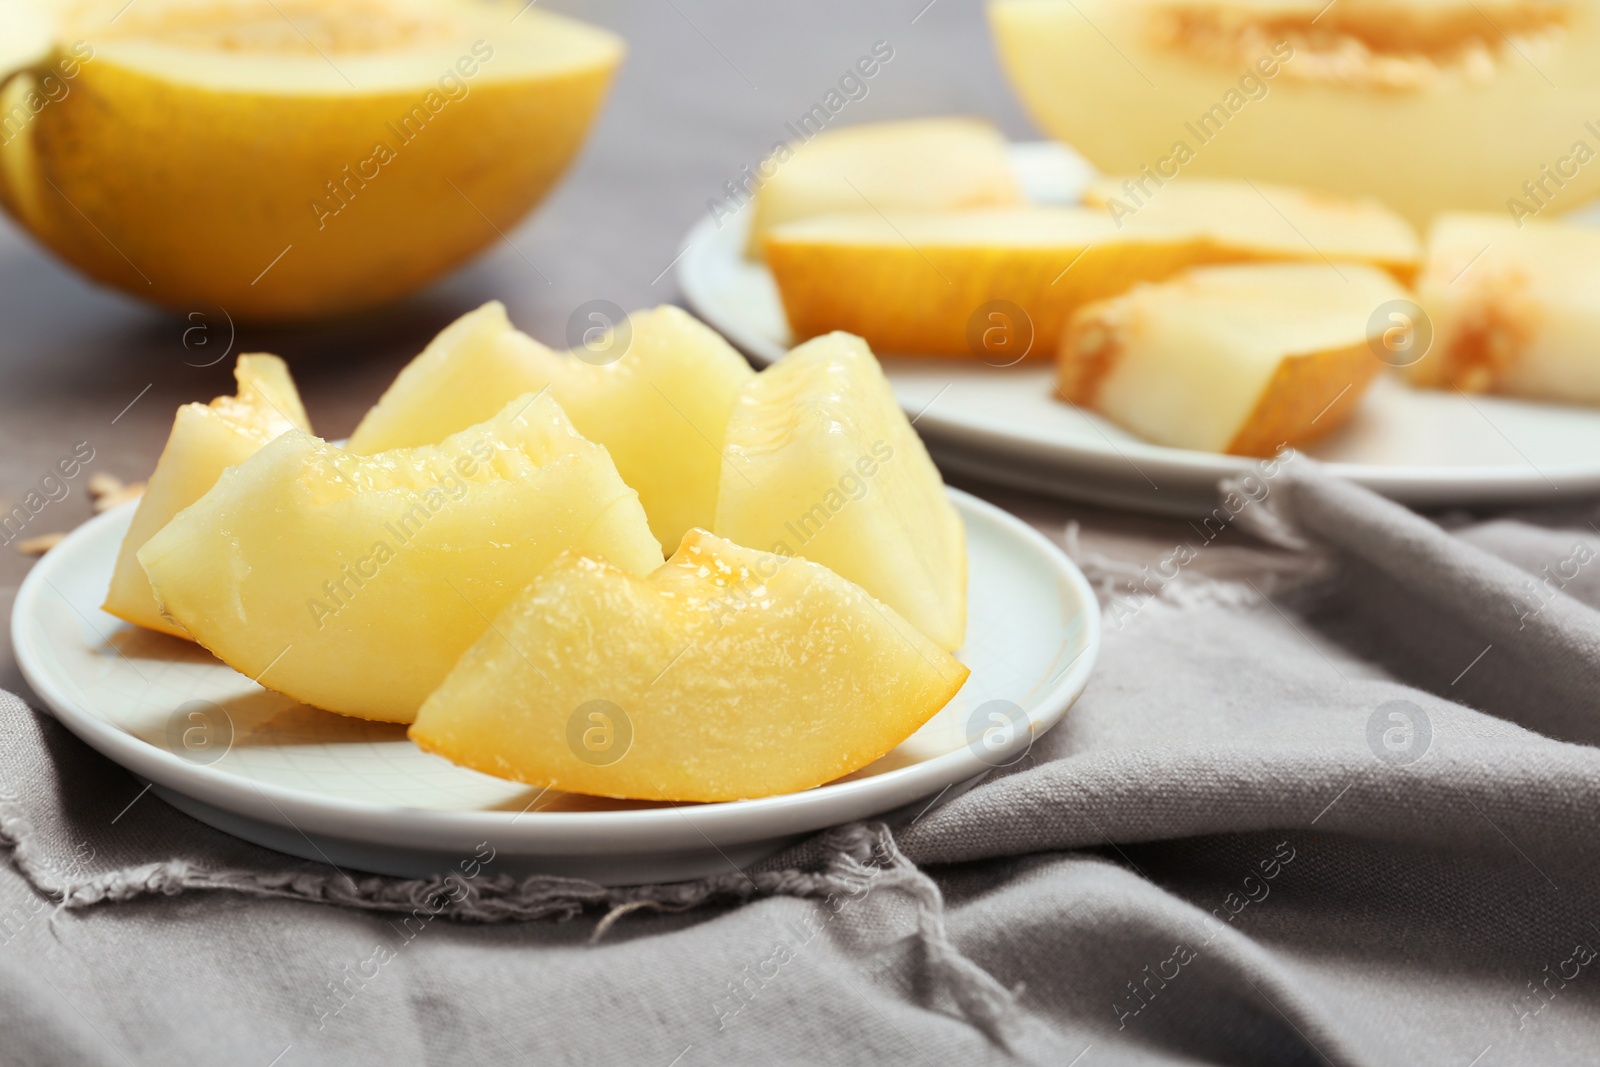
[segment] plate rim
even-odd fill
[[[817,831],[844,821],[878,815],[994,768],[965,747],[863,779],[831,783],[800,792],[747,800],[614,811],[555,812],[418,808],[331,796],[272,783],[264,783],[183,759],[124,731],[78,703],[58,685],[36,649],[33,621],[47,590],[66,600],[50,581],[52,554],[58,567],[70,565],[74,548],[109,525],[130,518],[135,501],[84,522],[34,565],[19,586],[11,615],[13,653],[25,679],[57,720],[81,740],[135,776],[224,811],[308,833],[412,852],[455,847],[468,838],[493,835],[496,845],[524,855],[579,854],[625,856],[633,852],[746,843]],[[1055,573],[1078,601],[1074,614],[1083,617],[1082,649],[1040,695],[1031,733],[1034,740],[1059,724],[1083,692],[1097,660],[1103,631],[1098,601],[1088,579],[1060,547],[1023,520],[962,490],[946,487],[964,518],[976,516],[1003,528],[1055,562]],[[265,810],[249,796],[251,789],[269,804]]]
[[[1510,463],[1453,467],[1422,464],[1377,464],[1319,461],[1327,472],[1396,499],[1420,503],[1461,504],[1570,499],[1600,492],[1600,464],[1540,465]],[[1107,450],[1009,433],[1005,421],[973,417],[953,421],[935,407],[917,413],[920,429],[947,446],[971,453],[973,460],[993,464],[1013,456],[1052,465],[1061,475],[1081,470],[1117,476],[1133,462],[1116,445]],[[744,211],[727,224],[709,216],[696,221],[683,239],[675,274],[680,292],[694,313],[762,368],[787,354],[778,343],[717,312],[719,304],[705,283],[709,275],[701,264],[724,264],[723,252],[736,244],[741,250],[752,218]],[[1216,481],[1248,470],[1259,460],[1137,441],[1136,459],[1165,465],[1172,477]],[[1051,141],[1010,141],[1013,155],[1068,149]],[[1130,481],[1143,479],[1131,470],[1125,473]],[[721,234],[730,225],[731,235]]]

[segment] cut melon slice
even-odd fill
[[[1414,228],[1405,219],[1375,199],[1337,196],[1302,188],[1243,180],[1191,178],[1162,182],[1159,177],[1143,176],[1098,179],[1086,188],[1084,203],[1104,210],[1116,222],[1157,222],[1200,227],[1223,240],[1252,243],[1260,258],[1319,259],[1319,255],[1336,262],[1364,262],[1384,268],[1404,281],[1414,277],[1421,258],[1421,243]]]
[[[1371,379],[1385,367],[1376,354],[1374,331],[1388,325],[1383,307],[1406,298],[1406,291],[1389,275],[1370,266],[1275,264],[1200,268],[1165,283],[1139,286],[1122,296],[1083,308],[1073,319],[1060,353],[1059,387],[1062,398],[1095,409],[1126,428],[1160,445],[1204,451],[1266,457],[1337,429],[1354,410]]]
[[[1008,364],[1019,358],[1048,360],[1070,311],[1085,303],[1121,292],[1138,281],[1163,279],[1187,267],[1221,259],[1199,232],[1155,226],[1119,227],[1100,209],[1035,207],[944,213],[898,213],[892,220],[875,215],[842,214],[808,219],[775,228],[766,241],[766,260],[776,281],[792,333],[801,340],[840,329],[861,336],[878,352],[958,356]],[[1017,307],[1026,319],[997,323],[1018,332],[1021,340],[1007,348],[1004,359],[991,358],[973,338],[986,337],[999,301]]]
[[[759,188],[747,252],[753,258],[761,258],[761,243],[772,227],[811,216],[848,212],[959,209],[1023,203],[1006,140],[992,124],[975,118],[940,117],[857,125],[825,131],[796,150],[793,158],[777,164],[774,174]]]
[[[725,801],[805,790],[852,772],[891,750],[946,704],[966,680],[968,670],[885,605],[819,564],[743,548],[696,529],[667,564],[644,579],[573,553],[562,557],[499,617],[424,704],[408,735],[423,748],[484,773],[571,792],[644,800]]]
[[[287,432],[222,477],[213,489],[170,522],[137,553],[163,610],[221,659],[263,685],[327,710],[370,719],[408,723],[424,699],[500,610],[558,554],[569,548],[606,558],[628,573],[644,575],[658,567],[662,557],[634,492],[621,481],[605,449],[579,436],[551,397],[532,394],[515,400],[491,420],[433,445],[357,457],[299,431]]]
[[[1431,317],[1433,348],[1405,371],[1413,384],[1600,405],[1600,231],[1586,225],[1524,220],[1520,226],[1506,215],[1456,214],[1439,217],[1430,233],[1427,264],[1418,285],[1418,299]]]
[[[838,333],[808,341],[742,388],[729,421],[715,532],[733,541],[823,564],[894,608],[944,649],[955,650],[964,642],[966,619],[966,556],[964,527],[948,496],[939,473],[899,405],[876,359],[860,337]]]
[[[590,363],[576,354],[554,352],[512,327],[500,302],[490,302],[452,324],[400,374],[350,438],[350,450],[362,454],[435,442],[484,418],[521,393],[548,388],[583,435],[607,447],[625,481],[637,490],[657,539],[673,545],[692,527],[712,525],[725,428],[736,391],[754,375],[745,360],[714,332],[678,308],[666,306],[628,316],[626,352],[607,363]]]
[[[452,434],[490,419],[515,397],[549,387],[555,367],[554,353],[511,326],[503,304],[493,300],[453,321],[405,366],[349,437],[346,450],[359,455],[440,443]]]
[[[1189,267],[1232,262],[1377,262],[1405,274],[1416,265],[1415,237],[1402,222],[1373,207],[1345,202],[1338,206],[1299,190],[1262,190],[1248,208],[1237,190],[1180,193],[1175,186],[1161,191],[1142,211],[1114,219],[1105,207],[1035,207],[957,212],[822,216],[776,228],[767,240],[767,258],[794,334],[802,339],[837,329],[859,334],[878,352],[962,356],[1004,366],[1022,359],[1044,360],[1054,355],[1067,319],[1081,305],[1121,293],[1140,281],[1161,281]],[[1261,196],[1284,195],[1289,217],[1309,222],[1329,241],[1326,251],[1307,241],[1275,203]]]
[[[206,404],[188,404],[179,408],[166,445],[151,476],[121,546],[103,609],[129,622],[180,637],[188,637],[183,628],[162,616],[146,574],[136,558],[138,550],[179,512],[199,499],[215,484],[226,468],[242,463],[268,442],[290,429],[310,431],[307,417],[285,363],[274,355],[240,355],[233,372],[238,385],[237,395],[219,397]]]

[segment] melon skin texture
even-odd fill
[[[291,429],[310,431],[308,420],[286,365],[275,355],[251,354],[239,356],[234,372],[238,387],[237,396],[216,398],[208,404],[187,404],[178,409],[168,441],[141,497],[118,556],[103,609],[127,622],[180,637],[189,636],[183,628],[162,615],[147,576],[137,560],[138,550],[173,517],[208,492],[227,468],[244,462],[268,442]]]
[[[484,773],[571,792],[654,801],[727,801],[805,790],[857,770],[891,750],[947,703],[970,672],[889,608],[825,568],[803,560],[757,552],[695,530],[666,564],[648,577],[631,576],[608,564],[567,553],[510,605],[425,703],[408,735],[423,748]]]
[[[680,309],[668,305],[630,315],[626,326],[600,340],[593,351],[555,352],[512,327],[500,302],[490,302],[453,323],[404,369],[351,436],[349,450],[365,454],[392,448],[433,443],[494,413],[502,404],[523,393],[548,389],[583,435],[607,448],[624,480],[638,492],[658,541],[675,545],[691,527],[713,525],[725,429],[737,390],[755,375],[743,358],[716,333]],[[609,345],[627,345],[615,359]]]
[[[435,445],[357,457],[299,431],[286,432],[220,479],[214,488],[155,535],[138,554],[163,610],[227,664],[266,686],[313,706],[362,718],[405,723],[497,613],[559,553],[572,548],[610,560],[628,573],[647,574],[661,564],[661,553],[634,492],[623,483],[604,449],[580,437],[548,395],[514,399],[496,418]]]
[[[1564,210],[1600,193],[1600,167],[1572,167],[1569,152],[1578,138],[1597,148],[1595,134],[1584,126],[1600,115],[1600,19],[1593,3],[1492,3],[1487,0],[1432,0],[1400,3],[1303,0],[1282,3],[1196,2],[1189,0],[990,0],[989,19],[1002,65],[1023,105],[1048,136],[1073,145],[1103,172],[1138,173],[1146,167],[1181,182],[1192,176],[1238,177],[1321,188],[1340,194],[1377,197],[1419,226],[1443,210],[1504,210],[1508,196],[1527,200],[1523,182],[1542,180],[1541,166],[1569,159],[1557,202]],[[1202,116],[1221,114],[1199,131]]]
[[[876,359],[861,338],[837,332],[799,346],[742,388],[729,422],[714,532],[732,541],[783,554],[794,554],[824,565],[887,604],[944,649],[957,650],[965,640],[967,577],[965,531],[938,471],[901,408]]]
[[[379,0],[375,3],[236,0],[202,6],[177,0],[141,0],[112,24],[118,4],[98,5],[57,27],[52,48],[12,79],[18,93],[54,84],[57,94],[0,151],[0,204],[45,247],[95,280],[178,311],[225,309],[235,320],[306,320],[381,305],[417,288],[494,243],[545,195],[576,155],[623,51],[611,34],[534,9],[512,21],[520,4]],[[394,25],[423,27],[410,38],[385,36]],[[292,27],[300,26],[322,54],[310,47]]]

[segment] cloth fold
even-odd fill
[[[1588,1062],[1600,1031],[1600,914],[1588,888],[1600,870],[1600,572],[1594,515],[1577,507],[1439,525],[1296,460],[1256,483],[1222,529],[1150,522],[1136,537],[1038,500],[1006,500],[1073,551],[1103,596],[1107,627],[1097,671],[1081,701],[1022,761],[896,828],[870,823],[832,830],[743,874],[680,885],[609,889],[564,880],[481,877],[459,894],[443,883],[342,877],[219,834],[170,809],[44,716],[0,698],[0,827],[12,859],[0,882],[0,996],[23,1020],[17,1062],[169,1062],[205,1051],[207,1061],[280,1063],[504,1061],[682,1063],[1142,1063],[1315,1064]],[[140,1012],[148,981],[168,982],[229,1022],[204,1039],[160,1012]]]

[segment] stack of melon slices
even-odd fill
[[[848,334],[816,338],[758,376],[717,334],[670,306],[631,316],[624,355],[602,366],[547,349],[514,328],[494,302],[453,323],[400,375],[343,448],[312,436],[286,368],[272,356],[240,357],[238,396],[183,407],[123,547],[104,608],[128,621],[193,639],[260,684],[331,712],[407,724],[416,743],[467,767],[545,787],[641,800],[726,800],[806,789],[854,771],[889,751],[948,702],[969,674],[951,653],[965,640],[966,562],[963,525],[868,347]]]
[[[1075,206],[1028,204],[999,195],[1013,168],[996,132],[985,142],[969,120],[924,120],[832,130],[803,147],[760,191],[755,233],[797,338],[843,329],[861,335],[878,351],[980,361],[998,366],[1057,359],[1059,398],[1093,409],[1159,445],[1264,456],[1332,432],[1353,413],[1370,382],[1393,365],[1414,384],[1554,399],[1600,402],[1600,364],[1591,341],[1600,333],[1600,232],[1578,226],[1477,215],[1442,215],[1424,244],[1406,220],[1383,204],[1260,182],[1155,174],[1095,181]],[[892,169],[882,159],[893,148],[901,153]]]

